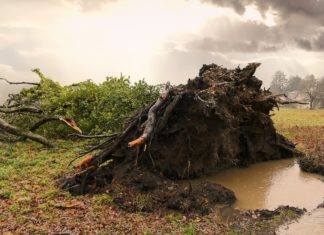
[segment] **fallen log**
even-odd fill
[[[0,129],[1,129],[8,133],[12,134],[16,136],[27,138],[42,144],[46,146],[46,147],[53,148],[54,146],[54,144],[52,143],[44,137],[41,136],[30,131],[26,131],[19,128],[15,126],[11,125],[1,118],[0,119]]]

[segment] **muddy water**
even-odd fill
[[[223,185],[228,188],[232,189],[236,193],[237,200],[233,207],[236,207],[240,209],[258,209],[262,208],[267,209],[274,209],[281,205],[288,205],[311,210],[313,209],[323,201],[324,193],[324,186],[323,177],[318,175],[302,172],[294,159],[286,159],[284,160],[272,161],[255,164],[247,168],[241,169],[229,169],[213,175],[208,176],[203,179],[190,181],[193,185],[198,184],[205,180]]]

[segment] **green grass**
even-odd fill
[[[272,118],[277,128],[280,130],[287,128],[296,127],[296,126],[301,127],[303,127],[324,126],[324,109],[310,110],[301,109],[285,108],[280,108],[280,110],[275,110],[271,113],[275,115]]]
[[[277,110],[273,112],[274,116],[272,118],[274,122],[278,132],[282,134],[291,141],[296,144],[298,149],[306,154],[306,157],[310,158],[316,166],[324,166],[324,109],[310,110],[306,110],[285,108],[281,108],[278,112]]]
[[[79,143],[75,143],[69,142],[68,144],[62,141],[57,141],[57,144],[61,146],[60,149],[54,151],[46,149],[36,143],[29,142],[10,144],[0,143],[0,208],[8,208],[7,212],[13,216],[18,215],[27,214],[33,211],[42,210],[44,207],[44,203],[64,197],[68,197],[67,192],[61,192],[56,188],[54,179],[64,172],[70,170],[67,166],[69,162],[77,153]],[[20,223],[26,221],[20,218],[14,222]]]

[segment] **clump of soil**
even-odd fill
[[[306,212],[306,209],[302,209],[294,207],[288,206],[280,206],[274,210],[263,209],[259,210],[255,210],[254,212],[258,218],[267,219],[271,219],[275,216],[281,215],[280,214],[284,211],[289,211],[294,212],[294,214],[299,216],[305,213],[303,212]]]
[[[181,186],[174,182],[167,180],[160,180],[157,187],[153,189],[151,188],[144,188],[138,185],[131,185],[117,183],[109,186],[100,191],[108,194],[113,198],[113,202],[121,208],[129,212],[150,212],[162,210],[163,211],[177,211],[188,214],[195,214],[206,215],[213,211],[215,204],[229,205],[233,203],[236,199],[234,192],[220,185],[207,182],[202,184],[199,186]]]
[[[256,162],[277,159],[293,157],[300,155],[293,144],[281,135],[277,133],[269,114],[273,107],[278,107],[278,97],[271,94],[269,90],[261,89],[262,82],[254,76],[255,70],[261,64],[253,63],[242,69],[229,70],[215,64],[205,65],[200,69],[198,77],[189,80],[187,84],[174,87],[168,90],[167,95],[162,94],[157,102],[141,110],[127,121],[124,132],[109,139],[103,145],[102,151],[87,159],[86,164],[79,164],[83,171],[71,172],[62,178],[61,187],[75,194],[80,194],[99,191],[105,188],[112,188],[116,185],[124,185],[135,191],[152,195],[156,192],[155,202],[167,207],[183,211],[199,209],[218,203],[232,203],[235,199],[233,192],[218,185],[203,185],[199,188],[180,193],[178,187],[166,194],[173,180],[190,178],[232,167],[244,167]],[[145,138],[139,138],[145,132]],[[149,128],[149,134],[146,133]]]
[[[298,159],[298,161],[300,168],[304,171],[313,173],[317,173],[323,175],[324,175],[324,155],[320,156],[311,156],[313,157],[306,156]]]
[[[192,190],[190,186],[181,190],[174,195],[169,197],[166,204],[167,208],[176,210],[181,211],[186,213],[191,212],[199,212],[202,214],[207,214],[212,211],[212,206],[216,204],[232,204],[236,199],[234,192],[220,185],[216,184],[208,183],[204,183],[199,187]]]

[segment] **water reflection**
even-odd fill
[[[305,208],[309,210],[314,208],[323,201],[324,193],[324,183],[320,180],[321,176],[313,174],[301,172],[298,165],[294,159],[286,159],[284,160],[273,161],[254,164],[248,168],[240,169],[231,169],[223,171],[214,175],[209,176],[202,179],[192,181],[192,184],[197,184],[204,180],[221,184],[233,190],[237,197],[237,201],[233,206],[242,209],[256,209],[260,208],[273,209],[281,205],[287,205]]]

